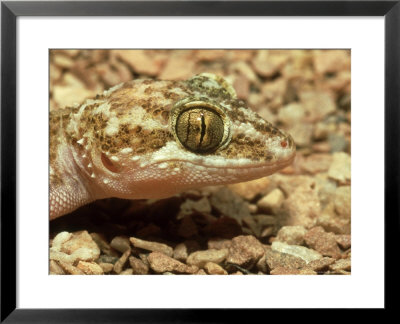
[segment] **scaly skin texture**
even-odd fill
[[[211,74],[200,74],[187,81],[170,81],[136,80],[118,85],[79,106],[54,111],[50,113],[50,220],[63,215],[93,200],[111,197],[134,199],[165,198],[188,189],[246,181],[269,175],[289,165],[295,157],[295,146],[291,137],[273,126],[247,107],[243,101],[237,99],[235,91],[225,79]]]

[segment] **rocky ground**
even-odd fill
[[[222,75],[232,82],[239,96],[264,118],[292,134],[297,146],[297,156],[293,165],[271,176],[245,183],[186,192],[168,199],[134,201],[111,199],[95,202],[50,223],[50,274],[311,274],[351,274],[351,176],[350,172],[351,130],[351,99],[350,52],[345,50],[57,50],[50,53],[50,109],[62,108],[91,97],[116,84],[136,78],[185,79],[202,72],[210,72]]]

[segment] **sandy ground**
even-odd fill
[[[50,223],[50,274],[206,274],[350,274],[351,270],[351,193],[350,153],[351,149],[351,91],[350,52],[345,50],[53,50],[50,59],[50,109],[57,109],[83,101],[121,82],[139,78],[171,79],[186,79],[198,73],[209,72],[224,76],[232,83],[240,98],[265,119],[292,134],[297,146],[297,156],[293,165],[271,176],[245,183],[186,192],[168,199],[134,201],[110,199],[95,202]]]

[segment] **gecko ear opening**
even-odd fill
[[[211,80],[213,80],[217,82],[222,88],[226,90],[233,99],[237,99],[237,95],[235,90],[229,81],[223,77],[212,73],[201,73],[197,75],[195,75],[192,79],[192,80],[198,78],[205,77]]]
[[[114,173],[118,173],[119,172],[119,168],[115,165],[114,164],[104,153],[101,153],[101,160],[102,162],[104,167],[110,171]]]

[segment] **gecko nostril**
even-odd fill
[[[114,165],[110,159],[103,153],[101,155],[101,160],[105,168],[112,172],[116,173],[119,172],[119,171],[118,167]]]
[[[287,147],[287,142],[285,141],[281,141],[281,145],[283,148]]]

